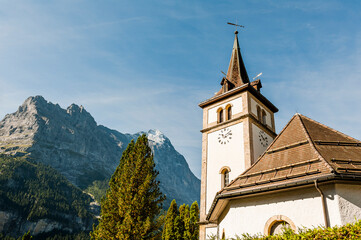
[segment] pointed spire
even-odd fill
[[[233,47],[232,54],[226,78],[231,82],[237,87],[250,82],[248,76],[241,54],[237,36],[238,32],[239,31],[235,31],[235,38]]]

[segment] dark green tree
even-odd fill
[[[174,221],[174,240],[183,240],[185,230],[184,227],[184,223],[180,216],[176,216],[175,220]]]
[[[175,220],[178,214],[178,211],[176,201],[173,199],[169,208],[166,215],[165,219],[164,228],[163,226],[162,240],[171,240],[175,239]]]
[[[110,180],[109,184],[109,188],[106,193],[106,197],[101,201],[101,215],[98,226],[94,227],[90,237],[93,239],[100,239],[111,240],[116,239],[129,240],[152,239],[159,239],[161,233],[160,229],[163,223],[160,213],[162,208],[162,203],[165,197],[160,191],[159,186],[159,181],[156,180],[158,173],[155,169],[155,165],[150,147],[148,145],[147,136],[144,134],[137,139],[135,144],[133,140],[124,152],[121,158],[120,163]]]
[[[199,240],[199,224],[198,226],[199,219],[199,210],[198,205],[196,201],[191,205],[191,208],[187,205],[184,204],[179,207],[179,212],[177,209],[177,205],[175,200],[173,200],[167,212],[164,227],[163,226],[162,240]]]
[[[182,204],[184,205],[181,206],[184,206],[184,210],[180,211],[180,215],[184,223],[184,235],[183,233],[184,239],[191,239],[190,226],[190,210],[189,205]]]
[[[22,240],[30,240],[34,238],[30,235],[30,231],[29,231],[22,236]]]
[[[199,209],[197,201],[196,201],[191,205],[190,212],[190,236],[191,234],[190,240],[198,240],[199,238],[199,223],[198,225],[199,219]]]

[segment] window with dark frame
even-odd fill
[[[228,120],[232,119],[232,108],[230,105],[227,109],[227,120]]]
[[[266,125],[266,113],[263,109],[262,112],[262,123]]]
[[[224,187],[228,185],[229,183],[229,172],[230,171],[226,170],[224,172],[223,178],[224,176]]]
[[[222,123],[224,120],[223,113],[223,109],[221,109],[218,114],[219,114],[219,123]]]
[[[261,109],[258,105],[257,108],[257,117],[260,122],[262,121],[261,113]]]

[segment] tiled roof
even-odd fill
[[[241,195],[246,192],[252,192],[261,189],[270,189],[275,186],[280,185],[288,185],[309,179],[314,179],[321,178],[325,176],[335,176],[340,175],[353,177],[357,176],[361,176],[361,141],[357,140],[317,122],[300,114],[293,115],[293,117],[271,144],[257,162],[218,193],[213,204],[215,206],[217,198],[227,195]],[[212,206],[210,213],[214,207]]]

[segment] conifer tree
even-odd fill
[[[184,204],[180,207],[184,206],[184,209],[182,209],[182,213],[183,212],[182,214],[180,209],[180,216],[182,219],[184,223],[184,231],[183,238],[185,239],[189,239],[191,238],[190,229],[190,210],[189,205],[186,205]]]
[[[183,240],[185,230],[184,227],[184,223],[179,215],[177,216],[176,217],[174,221],[174,240]]]
[[[30,231],[29,231],[23,235],[21,239],[24,240],[30,240],[34,238],[30,235]]]
[[[175,238],[175,220],[178,214],[178,211],[176,201],[173,199],[169,208],[166,215],[165,219],[164,228],[163,226],[162,240],[174,240]]]
[[[175,200],[173,200],[167,212],[165,223],[163,229],[162,240],[199,240],[199,224],[198,226],[199,218],[199,212],[198,203],[195,201],[191,206],[191,208],[187,205],[184,204],[179,207],[179,211],[177,211],[177,205]]]
[[[199,209],[197,201],[196,201],[191,205],[190,212],[190,236],[191,234],[190,240],[198,240],[199,238],[199,224],[198,226],[199,218]]]
[[[162,206],[161,205],[165,197],[160,191],[159,187],[159,183],[156,179],[158,172],[156,171],[152,153],[148,143],[147,137],[144,133],[136,142],[132,141],[124,152],[121,158],[120,163],[110,181],[106,196],[101,203],[101,215],[98,226],[94,227],[90,237],[94,239],[114,240],[118,239],[127,240],[156,239],[160,237],[160,228],[163,223],[159,217]]]

